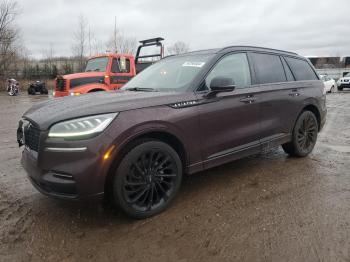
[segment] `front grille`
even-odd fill
[[[36,151],[37,153],[39,149],[40,131],[40,130],[35,127],[31,124],[30,124],[24,128],[24,138],[25,146],[29,147],[30,149]]]
[[[70,82],[70,88],[74,88],[82,85],[94,83],[104,83],[104,78],[103,76],[99,76],[97,77],[87,77],[71,79]]]
[[[344,79],[344,82],[349,82],[349,79]]]
[[[56,90],[60,91],[64,91],[66,88],[67,80],[62,78],[57,78],[56,81]]]

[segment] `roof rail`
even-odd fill
[[[232,48],[247,48],[258,49],[270,51],[274,51],[287,53],[295,55],[299,55],[297,53],[293,52],[287,51],[276,49],[262,47],[252,46],[229,46],[225,47],[219,50],[218,52],[224,51],[224,50]]]

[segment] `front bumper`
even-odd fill
[[[350,82],[340,82],[338,86],[338,87],[345,88],[350,88]]]
[[[42,170],[36,166],[36,159],[31,156],[30,152],[25,149],[22,153],[22,159],[21,161],[22,165],[27,172],[29,180],[38,191],[46,195],[58,198],[71,199],[79,199],[77,189],[76,182],[72,176],[67,174],[61,174],[54,171],[47,171]]]
[[[98,139],[70,142],[54,141],[44,138],[40,138],[40,148],[38,153],[28,148],[23,149],[21,162],[28,175],[29,180],[37,190],[46,195],[55,198],[75,200],[81,199],[96,200],[103,199],[106,178],[110,165],[111,159],[105,160],[102,157],[104,152],[108,150],[108,147],[112,142],[109,136],[100,137],[104,134],[101,134]],[[67,146],[77,148],[82,146],[83,143],[87,149],[84,152],[76,151],[69,152],[56,150]],[[57,149],[54,151],[49,151],[50,146]]]
[[[69,96],[69,91],[59,91],[55,90],[53,96],[56,97],[60,97]]]

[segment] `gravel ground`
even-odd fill
[[[22,113],[34,103],[49,98],[44,96],[29,97],[25,94],[15,97],[8,97],[5,92],[0,95],[0,261],[163,261],[346,261],[350,260],[350,91],[327,95],[328,110],[327,123],[319,136],[317,145],[311,156],[301,159],[287,157],[280,148],[244,159],[185,178],[179,195],[167,211],[150,219],[138,221],[132,220],[105,204],[72,203],[50,199],[37,192],[29,182],[20,164],[21,149],[17,147],[15,135],[17,123]]]

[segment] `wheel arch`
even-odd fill
[[[318,131],[320,131],[321,125],[321,115],[319,110],[318,107],[312,104],[307,104],[309,105],[304,106],[297,119],[298,119],[301,113],[305,111],[311,111],[316,117],[318,125]]]
[[[104,187],[105,195],[109,198],[112,192],[112,183],[115,171],[123,157],[134,145],[136,141],[151,139],[158,140],[163,142],[167,144],[175,150],[179,156],[182,164],[183,172],[185,173],[188,160],[188,154],[183,143],[181,141],[177,136],[169,132],[162,130],[150,130],[143,133],[137,135],[131,138],[124,144],[120,147],[113,157],[113,161],[108,170],[106,178]]]
[[[109,90],[107,85],[106,84],[96,83],[88,83],[90,84],[85,84],[80,86],[74,87],[75,88],[70,90],[76,92],[77,92],[82,94],[99,91],[107,91]]]
[[[101,88],[95,88],[93,89],[92,89],[86,92],[89,93],[103,91],[107,91]]]

